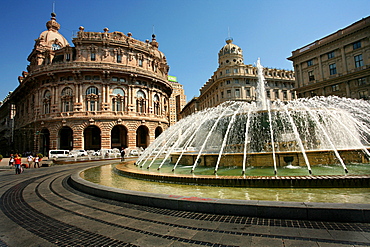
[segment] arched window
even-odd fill
[[[167,115],[168,114],[167,111],[167,101],[165,98],[163,102],[164,108],[164,112],[166,113],[163,113]]]
[[[73,110],[73,92],[71,88],[69,87],[67,87],[63,89],[61,93],[62,108],[62,112],[68,112]]]
[[[89,87],[86,91],[86,110],[89,111],[97,111],[98,109],[99,96],[98,95],[98,89],[95,87]]]
[[[50,110],[51,98],[51,94],[49,90],[48,90],[44,93],[43,100],[43,110],[44,114],[50,114]]]
[[[119,88],[115,88],[113,91],[112,106],[112,110],[115,111],[124,111],[125,107],[125,94],[123,90],[124,89]]]
[[[159,97],[156,93],[153,98],[154,112],[155,115],[160,115],[160,102]]]
[[[139,113],[146,113],[146,98],[145,93],[141,90],[139,90],[138,92],[137,90],[136,99],[137,97],[136,102],[136,111]]]

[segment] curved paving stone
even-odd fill
[[[20,175],[14,175],[14,171],[5,170],[0,172],[0,190],[1,194],[0,205],[0,246],[196,246],[200,245],[213,246],[358,246],[370,246],[370,224],[362,223],[345,223],[276,219],[210,214],[165,209],[138,205],[100,198],[77,191],[68,185],[69,176],[79,170],[90,166],[99,165],[113,161],[102,161],[87,163],[62,165],[36,169],[28,169]]]

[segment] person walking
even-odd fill
[[[123,146],[121,149],[121,161],[124,161],[125,155],[125,151]]]
[[[10,154],[9,162],[9,166],[13,166],[14,162],[14,158],[13,154]]]
[[[27,158],[28,164],[28,168],[31,168],[33,160],[33,156],[30,154]]]
[[[40,168],[39,161],[40,163],[40,159],[38,155],[36,155],[36,157],[34,159],[34,167],[35,169],[37,165],[37,168]]]
[[[22,172],[21,167],[21,156],[20,158],[18,154],[16,154],[14,160],[15,170],[15,174],[20,174]]]

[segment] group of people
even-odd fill
[[[19,174],[23,172],[23,168],[21,158],[18,154],[12,155],[14,154],[11,154],[9,160],[9,166],[15,166],[15,174]],[[31,168],[33,162],[34,165],[34,168],[40,168],[40,166],[41,158],[38,156],[34,157],[31,155],[30,154],[27,158],[28,166],[26,164],[25,167]]]

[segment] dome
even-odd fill
[[[219,56],[221,56],[229,54],[233,54],[242,55],[242,49],[238,46],[232,43],[233,41],[233,39],[232,38],[228,38],[227,40],[226,38],[226,45],[224,45],[221,49],[219,53]]]
[[[44,46],[53,50],[57,50],[70,44],[68,42],[58,31],[60,28],[60,24],[56,22],[56,14],[52,12],[51,17],[52,15],[51,20],[46,23],[47,30],[41,33],[37,41],[38,41],[41,46]]]
[[[226,38],[226,45],[223,46],[219,52],[218,57],[219,55],[219,67],[227,66],[232,65],[238,65],[243,64],[243,56],[242,49],[238,46],[232,43],[233,39],[232,38],[228,38],[227,40]]]

